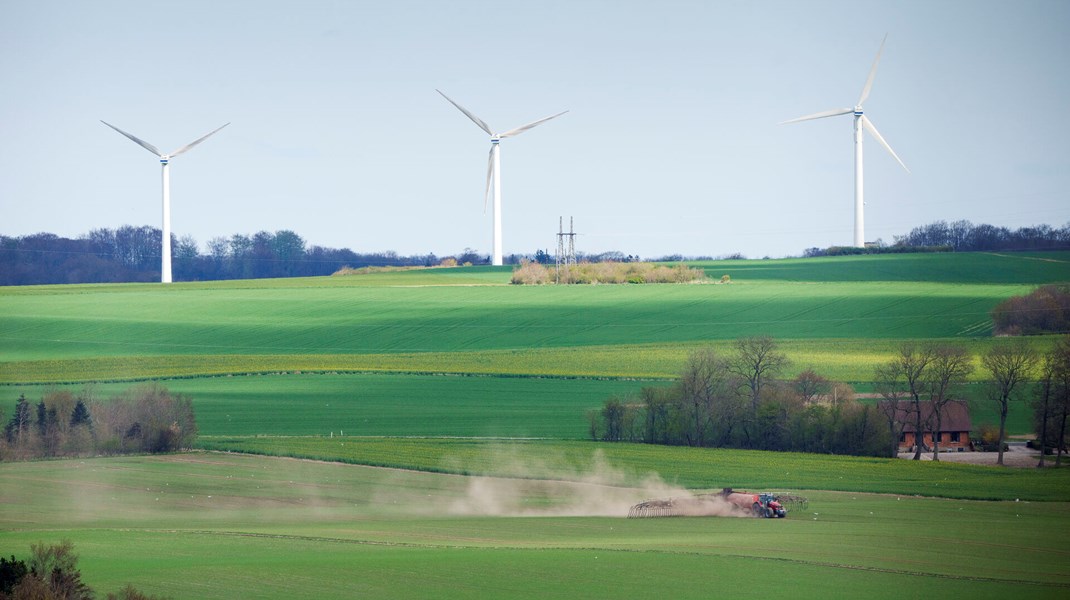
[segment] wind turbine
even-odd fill
[[[515,136],[536,126],[568,112],[567,110],[562,112],[498,134],[494,133],[488,125],[472,113],[447,96],[440,90],[435,90],[462,112],[491,137],[491,149],[490,149],[485,197],[484,212],[493,186],[494,199],[493,210],[493,242],[492,265],[499,266],[503,264],[502,257],[501,196],[499,144],[501,139]]]
[[[868,131],[896,160],[909,174],[909,170],[903,162],[895,153],[863,111],[862,105],[869,95],[887,35],[886,35],[879,49],[859,98],[854,108],[834,109],[813,114],[782,122],[784,124],[849,114],[854,114],[855,181],[855,208],[854,231],[854,246],[861,247],[865,246],[864,223],[863,162],[863,130]]]
[[[168,154],[163,154],[154,146],[106,122],[100,121],[160,158],[160,162],[162,166],[162,219],[163,223],[162,232],[162,250],[161,283],[172,283],[171,254],[170,192],[169,187],[169,160],[189,150],[209,137],[230,124],[229,122],[188,144]]]

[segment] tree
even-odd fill
[[[1067,419],[1070,412],[1070,336],[1064,336],[1043,356],[1040,366],[1040,379],[1036,391],[1034,406],[1034,419],[1041,446],[1041,456],[1037,466],[1044,467],[1044,452],[1053,444],[1056,448],[1056,466],[1061,465],[1061,457],[1065,442]]]
[[[48,546],[43,543],[31,545],[31,556],[29,563],[31,573],[47,585],[52,597],[68,600],[92,600],[94,591],[81,580],[81,574],[77,567],[77,556],[73,552],[73,544],[67,539],[60,543]],[[23,579],[23,584],[30,578],[29,576]],[[13,597],[20,597],[16,590]]]
[[[756,411],[761,397],[761,391],[766,382],[787,367],[790,362],[787,356],[778,350],[778,345],[772,337],[766,336],[738,338],[735,343],[737,354],[736,360],[730,365],[730,370],[741,377],[750,392],[751,407],[752,411]]]
[[[827,395],[832,389],[832,385],[830,381],[824,377],[817,374],[812,368],[808,368],[800,373],[790,382],[792,387],[803,403],[808,405],[813,403],[821,396]]]
[[[744,421],[743,433],[750,447],[752,434],[756,434],[752,425],[756,420],[764,386],[790,363],[787,356],[778,350],[778,345],[771,336],[755,336],[736,339],[735,344],[736,356],[729,364],[729,370],[740,378],[740,386],[749,397],[748,418]]]
[[[92,417],[88,408],[83,399],[79,398],[71,415],[67,441],[65,448],[67,454],[81,454],[91,450],[93,445],[93,428]]]
[[[29,572],[29,570],[25,562],[21,560],[17,560],[12,554],[10,560],[0,557],[0,598],[6,598]]]
[[[1043,468],[1049,441],[1049,423],[1054,421],[1052,411],[1054,391],[1056,377],[1055,373],[1056,365],[1052,358],[1052,352],[1045,355],[1040,365],[1040,376],[1036,390],[1036,397],[1033,404],[1034,412],[1034,423],[1040,442],[1040,457],[1036,468]]]
[[[20,394],[16,407],[11,419],[5,427],[4,433],[8,443],[20,448],[28,441],[27,439],[31,432],[31,427],[33,420],[30,405],[24,394]]]
[[[711,349],[702,349],[694,352],[689,356],[687,365],[678,382],[678,389],[681,406],[682,428],[687,446],[701,446],[709,444],[713,425],[722,419],[715,419],[731,400],[733,383],[728,363]]]
[[[877,404],[878,409],[886,421],[891,439],[891,445],[888,456],[894,457],[897,455],[899,442],[902,437],[906,422],[901,417],[902,412],[900,408],[902,399],[907,397],[900,386],[898,372],[894,362],[879,365],[875,370],[874,380],[878,391],[881,397]]]
[[[909,411],[915,426],[915,454],[912,460],[920,460],[924,445],[924,433],[927,423],[923,422],[922,397],[925,392],[925,382],[930,363],[935,359],[932,347],[919,345],[914,343],[904,343],[899,347],[897,356],[877,369],[878,386],[882,391],[882,397],[895,397],[895,406],[883,406],[881,411],[888,415],[888,411],[900,412],[900,397],[905,397],[909,403]]]
[[[990,373],[993,378],[988,387],[990,399],[996,404],[1000,415],[997,464],[1003,467],[1005,428],[1009,405],[1023,381],[1029,377],[1036,365],[1038,357],[1034,349],[1022,340],[1016,340],[1011,343],[1002,343],[994,346],[981,357],[982,366]]]
[[[968,376],[974,369],[971,356],[963,347],[948,345],[939,345],[932,348],[932,359],[926,375],[934,423],[933,450],[933,461],[939,461],[939,441],[941,434],[943,411],[952,400],[952,394],[960,386],[965,383]]]
[[[92,427],[92,419],[89,411],[85,403],[82,399],[78,399],[71,417],[70,426],[74,427],[82,425],[89,427]]]

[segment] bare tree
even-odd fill
[[[1040,374],[1034,404],[1034,422],[1037,426],[1040,439],[1040,457],[1036,468],[1044,468],[1045,456],[1049,442],[1048,437],[1050,420],[1054,417],[1053,410],[1056,380],[1056,365],[1052,358],[1054,352],[1045,354],[1040,364]]]
[[[1056,466],[1060,466],[1062,453],[1065,443],[1065,437],[1068,414],[1070,414],[1070,336],[1063,336],[1043,357],[1041,365],[1041,379],[1037,391],[1038,395],[1036,409],[1041,414],[1038,422],[1041,438],[1041,457],[1037,467],[1044,467],[1044,450],[1051,444],[1056,445]],[[1056,440],[1048,439],[1052,432]]]
[[[832,389],[832,383],[826,378],[817,374],[812,368],[808,368],[800,373],[791,381],[792,388],[805,405],[809,405],[816,401],[819,397],[829,394]]]
[[[1000,417],[997,464],[1003,466],[1005,427],[1009,405],[1019,385],[1030,376],[1038,361],[1038,356],[1034,349],[1023,340],[1019,339],[1009,343],[1002,343],[994,346],[981,357],[982,366],[990,372],[993,378],[989,386],[989,396],[998,406]]]
[[[933,451],[933,461],[939,461],[939,440],[942,433],[942,421],[944,408],[952,401],[952,393],[964,383],[974,369],[971,355],[962,347],[950,345],[940,345],[932,347],[932,360],[926,374],[934,424]]]
[[[684,433],[688,446],[702,446],[708,443],[715,418],[724,408],[723,403],[730,402],[732,383],[728,362],[711,349],[702,349],[694,352],[689,356],[688,364],[678,383],[685,422]]]
[[[900,346],[897,356],[889,364],[896,381],[900,382],[903,386],[910,404],[915,427],[915,454],[912,460],[920,460],[924,446],[924,431],[928,423],[924,422],[922,409],[922,397],[925,392],[925,379],[930,366],[934,358],[933,348],[929,346],[920,346],[914,343],[905,343]]]
[[[756,411],[761,397],[761,390],[768,381],[788,366],[790,362],[787,356],[778,350],[778,345],[772,337],[765,336],[738,338],[734,344],[737,352],[736,360],[730,365],[731,371],[741,377],[745,385],[749,388],[752,411]]]
[[[891,439],[890,456],[895,457],[898,452],[898,445],[904,431],[906,422],[902,417],[903,413],[900,409],[901,402],[907,395],[903,390],[900,384],[897,365],[893,362],[877,366],[875,372],[875,384],[882,399],[877,402],[878,409],[887,422]]]

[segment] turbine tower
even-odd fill
[[[447,96],[441,90],[436,91],[467,116],[479,127],[490,136],[491,146],[489,158],[484,208],[484,213],[493,186],[493,241],[492,264],[498,266],[503,265],[502,254],[501,194],[499,144],[501,139],[515,136],[536,126],[568,112],[567,110],[562,112],[498,134],[494,133],[488,125],[472,113]]]
[[[909,174],[909,170],[881,135],[867,116],[863,113],[863,104],[869,95],[887,35],[886,35],[879,49],[859,98],[854,108],[834,109],[813,114],[780,123],[785,124],[848,114],[854,114],[855,185],[854,246],[861,247],[865,245],[864,222],[863,161],[863,130],[868,131],[896,160]]]
[[[229,122],[188,144],[168,154],[163,154],[154,146],[106,122],[100,121],[160,158],[162,169],[162,247],[161,283],[172,283],[171,254],[171,238],[169,175],[169,160],[189,150],[209,137],[230,124]]]

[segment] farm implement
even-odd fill
[[[807,508],[808,501],[805,497],[787,494],[737,492],[728,487],[719,492],[676,498],[654,499],[645,501],[632,506],[627,517],[634,518],[684,516],[734,516],[749,515],[760,518],[784,518],[789,511],[788,506],[793,510],[802,510]]]

